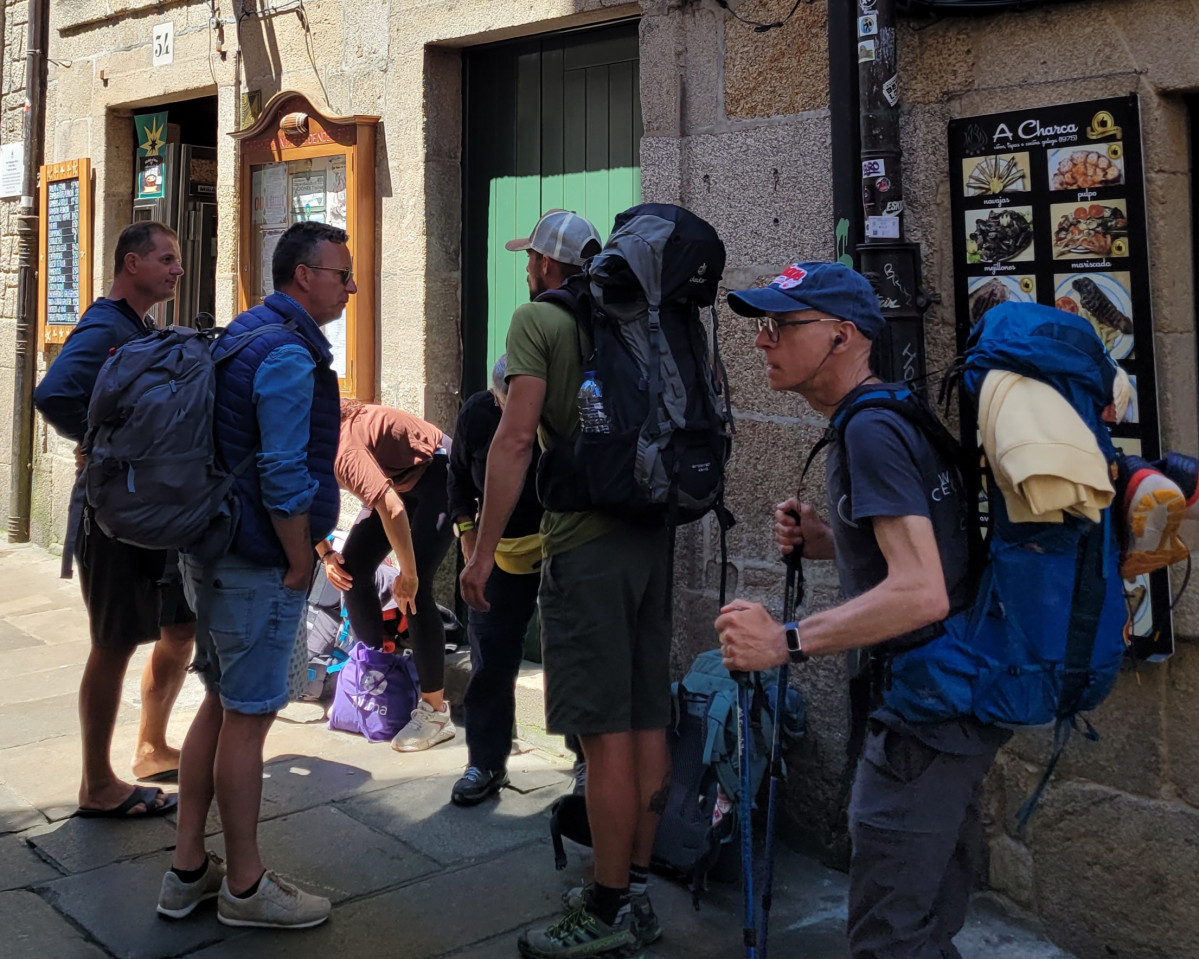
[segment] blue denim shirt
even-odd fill
[[[270,512],[288,517],[308,513],[320,485],[308,472],[307,463],[310,430],[310,398],[313,394],[315,363],[309,350],[298,344],[289,344],[273,350],[259,366],[254,377],[253,396],[262,447],[256,459],[263,506]],[[305,398],[303,403],[297,402],[297,397]]]

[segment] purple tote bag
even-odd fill
[[[393,738],[408,722],[419,701],[419,683],[412,655],[384,652],[359,643],[351,651],[349,659],[339,673],[336,689],[329,716],[329,728],[360,733],[372,742],[387,741]]]

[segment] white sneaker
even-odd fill
[[[424,750],[455,737],[456,731],[451,719],[449,702],[445,703],[441,710],[435,710],[422,699],[417,708],[412,711],[410,722],[392,739],[392,748],[400,752],[410,752]]]
[[[217,916],[220,923],[230,926],[303,929],[319,925],[327,919],[331,911],[331,903],[329,899],[304,892],[270,871],[266,870],[254,895],[243,899],[231,895],[226,878],[221,885],[218,901]]]
[[[204,875],[192,882],[185,882],[172,870],[168,870],[163,879],[157,907],[158,914],[171,919],[179,919],[190,915],[201,902],[217,897],[225,875],[223,859],[208,851]]]

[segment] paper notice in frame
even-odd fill
[[[300,174],[293,174],[290,179],[291,201],[291,214],[293,222],[315,220],[324,222],[326,195],[326,174],[324,170],[313,170]]]
[[[265,164],[261,169],[262,177],[263,205],[263,224],[268,227],[285,227],[287,223],[287,163]]]
[[[344,229],[347,221],[347,204],[346,161],[344,156],[337,156],[329,158],[326,206],[326,223]]]
[[[265,230],[261,237],[261,255],[260,259],[261,279],[261,296],[265,298],[274,292],[272,265],[274,252],[284,231],[281,229]]]
[[[1135,385],[1134,398],[1123,421],[1109,427],[1115,448],[1153,460],[1161,456],[1155,366],[1139,102],[1132,96],[958,119],[948,124],[955,294],[958,346],[963,349],[971,328],[988,309],[1002,302],[1035,302],[1080,316],[1093,327],[1106,349]],[[1132,620],[1129,653],[1138,660],[1167,659],[1174,651],[1169,578],[1163,569],[1124,585]]]

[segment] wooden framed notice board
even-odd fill
[[[38,342],[44,345],[63,343],[74,328],[80,316],[92,301],[92,250],[93,216],[90,159],[81,159],[45,165],[40,168],[39,206]]]
[[[333,347],[334,364],[343,394],[369,401],[376,399],[375,127],[379,117],[357,115],[341,117],[324,114],[302,94],[284,91],[271,98],[251,127],[230,135],[240,143],[241,212],[238,281],[239,308],[243,311],[272,293],[271,260],[278,239],[290,224],[313,219],[346,229],[357,291],[349,299],[344,316],[322,328]]]

